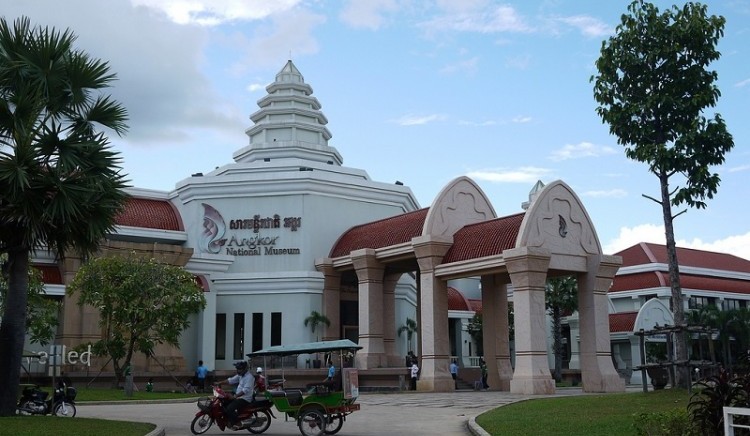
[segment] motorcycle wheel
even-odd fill
[[[59,402],[53,406],[52,412],[53,416],[64,417],[68,417],[70,418],[75,417],[77,412],[76,407],[73,403],[65,402],[67,403]]]
[[[325,431],[325,423],[326,421],[322,413],[314,409],[309,409],[301,414],[298,420],[298,427],[303,436],[320,436]]]
[[[270,413],[266,410],[257,411],[252,413],[252,418],[257,420],[258,419],[263,419],[265,420],[263,424],[257,427],[248,427],[247,430],[251,433],[256,434],[260,434],[266,431],[270,427],[271,421],[271,417]]]
[[[193,420],[191,424],[191,432],[196,435],[202,434],[208,431],[209,428],[213,425],[214,421],[209,415],[202,415],[196,416]]]
[[[343,426],[344,420],[341,414],[335,414],[333,415],[328,415],[326,418],[326,424],[324,432],[328,435],[333,435],[339,432]]]

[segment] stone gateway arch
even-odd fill
[[[525,212],[499,217],[481,189],[468,177],[460,177],[447,184],[430,207],[354,227],[341,235],[327,258],[316,259],[316,266],[324,275],[324,310],[331,322],[325,338],[337,338],[340,330],[340,305],[342,287],[355,285],[358,294],[359,344],[364,347],[357,356],[357,367],[364,369],[403,366],[403,359],[395,353],[395,286],[403,273],[415,274],[417,281],[417,307],[422,364],[418,390],[451,391],[455,385],[449,373],[450,348],[448,326],[448,280],[480,277],[483,314],[483,349],[489,372],[489,384],[494,388],[524,394],[550,394],[556,392],[547,357],[545,310],[545,284],[549,277],[574,275],[578,281],[580,332],[580,360],[583,388],[587,392],[624,392],[625,384],[613,367],[610,350],[607,291],[621,263],[620,257],[604,255],[591,220],[576,194],[563,181],[556,181],[536,191]],[[511,356],[508,337],[508,285],[513,288],[515,340],[515,368],[511,368]]]

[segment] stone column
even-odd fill
[[[510,356],[507,288],[498,275],[481,276],[482,294],[482,318],[484,358],[488,369],[488,384],[491,390],[509,391],[513,372]]]
[[[352,263],[358,276],[359,310],[359,345],[363,347],[356,355],[356,366],[361,369],[368,369],[381,367],[387,364],[383,339],[383,286],[384,266],[375,257],[375,249],[361,249],[351,252]]]
[[[341,280],[341,274],[334,269],[332,260],[328,258],[316,261],[316,268],[323,273],[324,278],[323,301],[323,314],[331,321],[329,326],[324,325],[323,340],[337,340],[342,337],[340,316]]]
[[[421,391],[455,391],[455,384],[449,372],[450,348],[448,330],[448,310],[447,283],[443,280],[436,277],[434,270],[442,261],[443,257],[452,244],[452,239],[448,239],[431,236],[414,237],[412,241],[420,269],[420,291],[421,323],[420,327],[421,355],[421,372],[417,387]]]
[[[549,250],[530,247],[521,247],[504,251],[503,254],[514,290],[514,309],[516,364],[510,387],[511,393],[530,394],[554,394],[555,385],[551,375],[547,353],[547,330],[545,304],[545,289],[550,256]]]
[[[215,368],[216,332],[216,292],[211,292],[209,284],[209,289],[205,290],[204,295],[206,302],[206,306],[199,316],[199,345],[198,350],[199,354],[198,359],[203,360],[205,365],[209,368]]]
[[[580,326],[578,314],[576,313],[568,318],[568,324],[570,328],[570,341],[571,354],[569,364],[569,369],[580,369]]]
[[[620,257],[604,255],[592,255],[587,258],[587,273],[578,275],[578,306],[580,325],[581,352],[580,356],[583,388],[584,392],[620,392],[625,390],[624,382],[615,370],[611,357],[611,344],[610,337],[607,292],[622,261]]]
[[[385,276],[383,286],[383,336],[384,348],[388,367],[403,367],[403,361],[397,353],[395,344],[396,330],[395,303],[395,289],[401,276],[401,272],[396,274],[389,274]]]

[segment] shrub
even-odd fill
[[[727,371],[722,369],[717,376],[711,376],[696,383],[696,390],[691,397],[688,407],[694,425],[706,436],[723,435],[723,407],[749,407],[748,397],[748,389],[750,389],[750,379],[743,377],[732,379]]]
[[[700,432],[693,427],[690,416],[686,410],[678,409],[665,412],[653,413],[643,413],[636,415],[636,420],[634,427],[638,436],[700,436]]]

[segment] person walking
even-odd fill
[[[449,368],[451,376],[454,381],[454,388],[457,389],[457,380],[458,366],[456,360],[454,359],[451,363]]]
[[[197,381],[197,387],[201,393],[205,392],[206,377],[209,371],[202,360],[199,360],[198,365],[196,369],[195,374]]]
[[[419,372],[419,368],[416,360],[413,360],[412,363],[410,371],[411,379],[411,390],[416,391],[417,387],[417,381]]]
[[[489,386],[487,382],[488,374],[488,369],[485,360],[481,357],[480,364],[481,374],[482,386],[485,390],[489,388]]]

